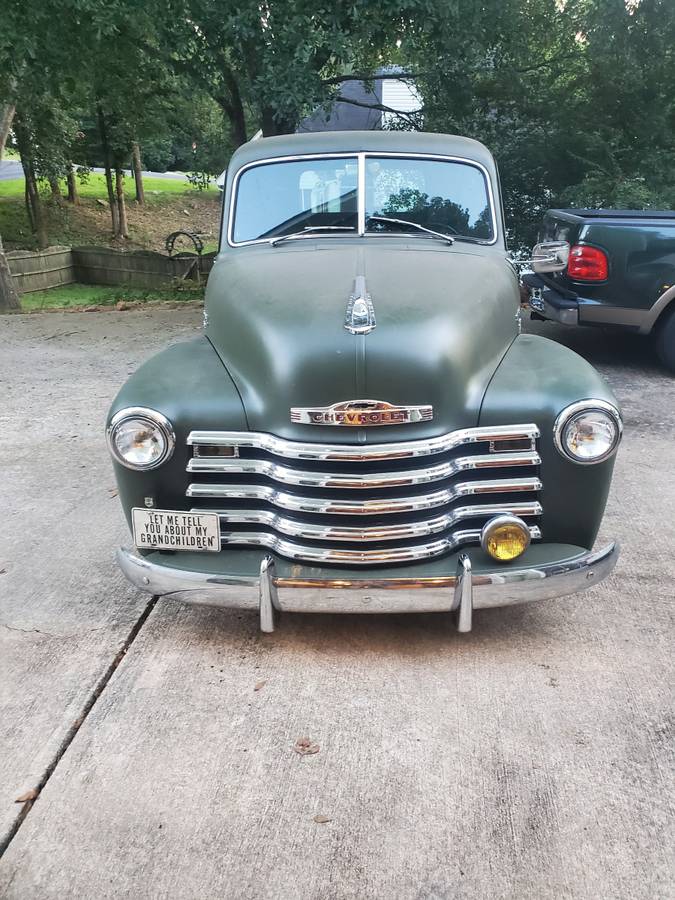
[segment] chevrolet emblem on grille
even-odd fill
[[[304,424],[360,427],[396,425],[428,421],[433,418],[433,407],[429,405],[413,406],[397,406],[384,401],[368,400],[354,400],[340,402],[327,407],[290,408],[291,422]]]

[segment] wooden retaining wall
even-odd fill
[[[72,250],[66,247],[53,247],[41,252],[13,251],[6,254],[11,273],[16,287],[19,293],[26,293],[43,290],[72,283],[76,281]]]
[[[203,254],[200,265],[197,254],[183,253],[172,256],[152,251],[121,251],[103,247],[76,247],[70,248],[56,247],[40,252],[13,251],[7,254],[8,264],[19,293],[29,293],[76,282],[90,284],[121,285],[155,289],[170,286],[177,281],[197,281],[199,277],[205,281],[213,264],[215,253]]]

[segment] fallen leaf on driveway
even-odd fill
[[[294,746],[295,752],[301,755],[312,755],[318,753],[320,749],[319,745],[312,742],[310,738],[306,737],[302,737],[297,740]]]
[[[23,803],[35,800],[38,795],[38,791],[33,788],[27,791],[14,800],[15,803]]]
[[[6,574],[7,570],[4,568],[2,569],[0,569],[0,575],[5,574]]]
[[[262,689],[266,684],[267,682],[264,680],[257,682],[254,687],[254,691],[258,691]]]
[[[324,815],[318,815],[314,816],[313,821],[318,824],[323,824],[331,822],[331,818]]]

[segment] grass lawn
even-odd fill
[[[150,194],[150,199],[164,195],[188,194],[192,196],[200,193],[187,182],[181,179],[163,178],[144,178],[144,186],[146,194]],[[104,174],[90,173],[84,181],[78,180],[78,188],[81,197],[107,200],[107,189]],[[18,178],[4,181],[0,181],[0,198],[24,200],[24,178]],[[132,202],[135,198],[135,184],[133,178],[126,176],[124,180],[125,197]],[[212,182],[207,191],[202,193],[219,193],[217,186]],[[65,180],[61,186],[65,195],[66,189]]]
[[[72,284],[44,291],[28,293],[21,296],[21,308],[25,311],[32,311],[59,308],[77,308],[92,306],[115,306],[118,302],[131,303],[140,303],[174,301],[181,302],[203,299],[203,288],[194,288],[155,290],[149,290],[127,287]]]

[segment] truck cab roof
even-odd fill
[[[228,168],[233,171],[248,163],[266,159],[307,154],[377,152],[409,154],[427,154],[458,157],[481,163],[492,175],[495,167],[491,152],[478,141],[461,136],[420,132],[382,131],[332,131],[324,132],[293,134],[262,138],[248,142],[237,149]]]

